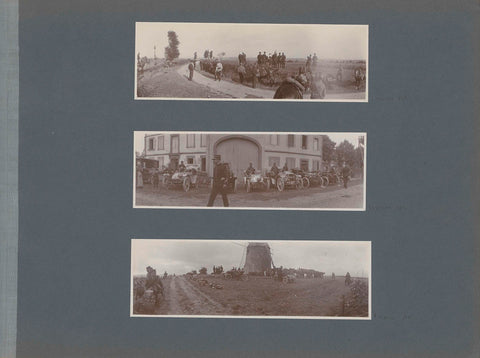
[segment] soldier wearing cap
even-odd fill
[[[342,179],[343,177],[344,188],[347,189],[347,184],[352,172],[350,167],[345,163],[347,162],[343,162],[343,165],[341,171]]]
[[[214,169],[213,178],[213,184],[211,192],[207,206],[212,207],[216,198],[217,194],[221,194],[224,206],[226,207],[230,206],[226,192],[226,182],[229,174],[225,165],[220,162],[222,156],[218,155],[214,155],[213,161],[215,165]]]

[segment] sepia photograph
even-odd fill
[[[310,132],[152,132],[134,131],[134,147],[133,200],[135,208],[190,208],[255,209],[346,210],[365,210],[366,170],[366,133],[357,132],[353,133],[341,132],[332,133]]]
[[[174,317],[280,318],[327,319],[371,319],[371,241],[301,241],[279,240],[256,241],[222,240],[154,240],[132,239],[131,244],[131,316]]]
[[[358,102],[368,102],[368,25],[217,23],[136,22],[135,39],[135,99],[164,99],[270,101],[276,100],[293,101]]]

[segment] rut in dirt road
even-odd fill
[[[166,291],[166,299],[168,306],[168,314],[173,315],[187,315],[185,314],[202,315],[227,314],[227,310],[220,304],[201,291],[183,277],[173,277],[167,290]]]

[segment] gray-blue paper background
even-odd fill
[[[374,7],[371,3],[259,1],[56,1],[20,1],[20,98],[18,318],[17,357],[320,357],[466,357],[478,352],[473,333],[478,333],[478,271],[474,195],[472,191],[478,180],[472,172],[475,154],[474,64],[475,18],[478,8],[435,9],[435,5],[399,9]],[[372,240],[372,321],[130,318],[130,239],[135,238],[157,238],[347,240]],[[312,131],[367,131],[367,212],[336,212],[161,210],[132,209],[133,130]],[[168,101],[134,101],[134,21],[318,23],[369,24],[369,103],[308,103]]]

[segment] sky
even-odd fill
[[[368,54],[368,25],[326,25],[298,24],[260,24],[196,23],[172,23],[136,22],[136,46],[135,57],[139,52],[141,56],[153,57],[155,45],[157,57],[164,58],[164,49],[168,44],[167,31],[175,31],[180,42],[179,49],[181,58],[192,58],[195,51],[200,58],[206,49],[213,50],[214,56],[225,51],[225,57],[236,57],[241,52],[245,52],[248,57],[256,57],[259,51],[274,52],[284,52],[287,58],[304,58],[310,54],[317,53],[318,59],[367,60]]]
[[[152,266],[161,275],[166,271],[171,274],[181,275],[205,266],[210,274],[214,265],[222,265],[225,270],[243,266],[245,258],[245,249],[249,241],[233,240],[146,240],[133,239],[132,244],[132,271],[134,275],[146,273],[146,266]],[[273,261],[276,267],[313,269],[323,272],[330,276],[332,272],[341,277],[348,271],[353,276],[369,277],[371,265],[371,242],[362,241],[279,241],[261,241],[268,243],[271,249]]]
[[[322,133],[328,135],[331,140],[338,144],[345,140],[349,141],[352,144],[356,147],[358,146],[358,138],[361,133],[357,133],[337,132],[333,133],[329,132],[330,133]],[[144,149],[144,135],[147,133],[162,133],[160,132],[156,132],[134,131],[134,145],[135,151],[141,153]]]

